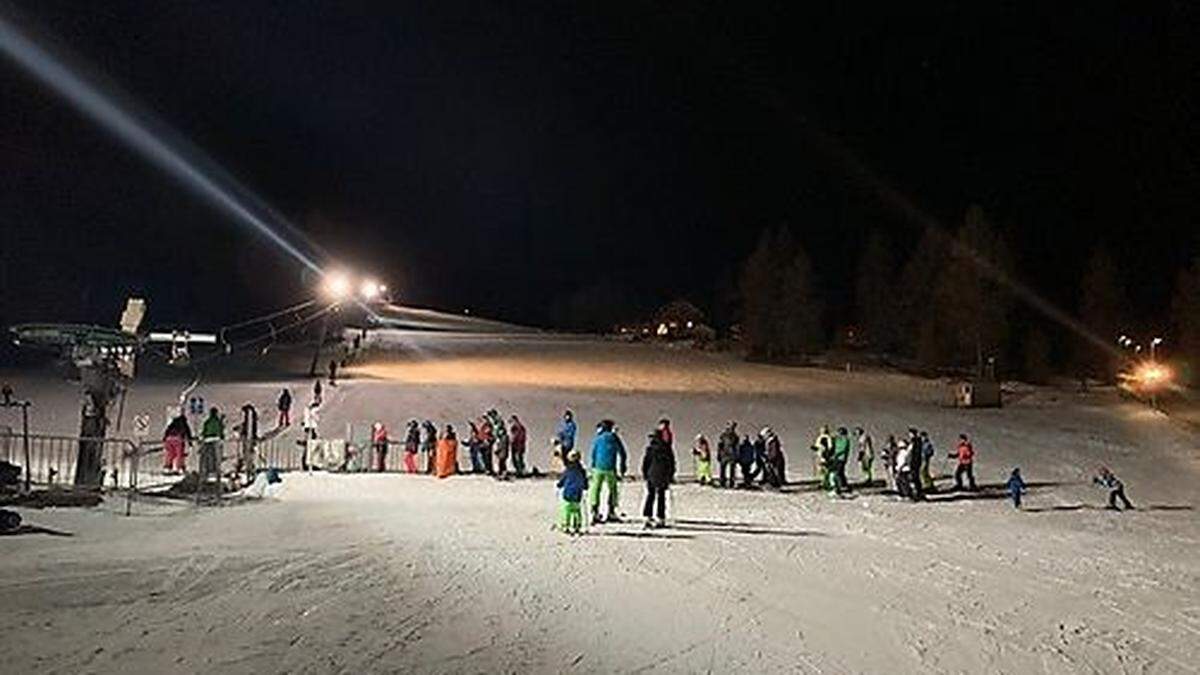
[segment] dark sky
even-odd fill
[[[1175,270],[1200,250],[1200,134],[1197,130],[1200,23],[1192,2],[1165,2],[1155,14],[1113,13],[1098,6],[988,9],[962,2],[880,11],[876,3],[807,9],[816,3],[552,3],[162,2],[17,2],[17,12],[150,108],[287,216],[339,261],[377,271],[394,282],[404,300],[534,323],[550,323],[554,301],[600,283],[622,285],[636,304],[650,305],[680,295],[706,305],[765,227],[789,222],[813,258],[834,312],[848,312],[857,251],[872,228],[884,228],[904,255],[920,231],[879,200],[813,138],[830,138],[951,228],[977,202],[1013,244],[1022,279],[1073,310],[1082,263],[1098,241],[1120,254],[1134,298],[1152,320],[1166,308]],[[0,63],[0,224],[3,228],[3,314],[13,321],[43,318],[112,321],[129,291],[148,294],[154,318],[211,325],[293,300],[304,292],[298,267],[150,166],[9,63]]]

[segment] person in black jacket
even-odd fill
[[[658,433],[651,433],[642,464],[642,473],[647,485],[646,501],[643,512],[647,527],[665,527],[666,493],[674,479],[676,464],[673,450]],[[656,506],[657,520],[652,519]]]

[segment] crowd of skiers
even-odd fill
[[[587,497],[589,521],[594,524],[619,520],[620,481],[627,473],[628,455],[616,424],[607,418],[597,423],[586,471],[576,444],[579,428],[572,411],[566,410],[558,421],[551,442],[551,453],[563,469],[558,484],[563,498],[559,525],[564,531],[579,532],[583,519],[582,501]],[[724,488],[781,488],[787,483],[786,456],[780,438],[769,425],[751,434],[740,434],[736,421],[729,421],[718,436],[715,451],[704,433],[696,435],[690,451],[698,484]],[[459,440],[453,425],[447,424],[440,429],[430,420],[409,420],[402,438],[393,438],[381,420],[371,426],[369,468],[378,472],[385,471],[392,446],[400,446],[404,472],[432,474],[442,478],[462,472],[458,462]],[[469,464],[468,472],[504,479],[527,475],[527,429],[516,414],[505,419],[493,408],[467,422],[468,432],[462,442]],[[822,488],[840,497],[854,490],[846,471],[852,460],[858,467],[862,486],[876,486],[874,468],[877,455],[873,437],[862,427],[833,429],[824,425],[811,443],[814,471]],[[935,488],[932,466],[938,454],[927,431],[912,428],[898,438],[889,434],[877,453],[884,469],[884,485],[901,498],[922,502]],[[648,435],[640,472],[647,486],[643,514],[647,527],[661,527],[666,521],[667,493],[677,474],[674,432],[668,419],[663,418]],[[194,440],[186,416],[179,412],[164,431],[164,471],[182,474],[187,448]],[[225,421],[214,406],[202,422],[200,475],[218,473]],[[974,473],[975,449],[967,434],[961,434],[946,458],[955,460],[954,489],[972,491],[978,489]],[[1109,491],[1109,509],[1131,508],[1122,483],[1107,467],[1102,467],[1092,482]],[[316,439],[323,391],[321,380],[316,380],[303,417],[304,439]],[[1018,467],[1013,469],[1005,486],[1016,509],[1027,487]],[[277,399],[279,428],[291,425],[292,393],[284,388]]]

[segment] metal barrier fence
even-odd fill
[[[100,447],[102,479],[101,484],[102,489],[128,489],[137,487],[138,446],[132,441],[120,438],[84,439],[77,437],[37,434],[28,434],[28,460],[26,459],[25,436],[19,433],[0,432],[0,459],[22,467],[22,481],[28,475],[31,486],[42,487],[59,486],[67,488],[73,488],[80,442],[93,442]]]

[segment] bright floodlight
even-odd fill
[[[334,300],[343,300],[351,293],[351,283],[349,277],[345,273],[339,272],[334,272],[326,275],[322,285],[322,292],[328,298]]]
[[[1169,384],[1172,374],[1169,368],[1160,364],[1153,362],[1148,362],[1140,365],[1135,371],[1135,377],[1144,389],[1150,389],[1159,388]]]
[[[374,300],[381,294],[383,287],[371,280],[365,280],[360,287],[360,293],[365,300]]]

